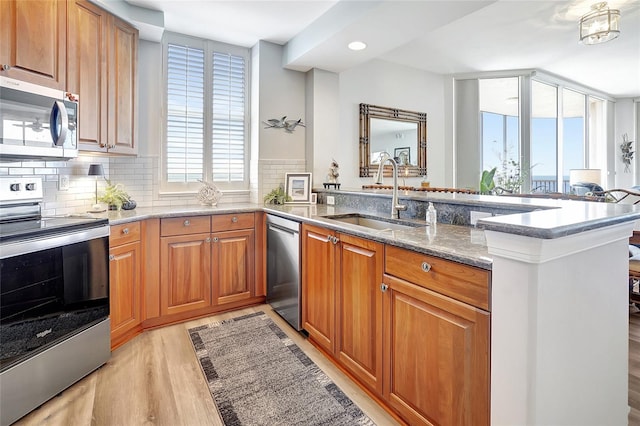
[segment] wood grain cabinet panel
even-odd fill
[[[139,221],[130,223],[111,226],[109,239],[110,249],[109,253],[110,283],[110,309],[111,331],[111,344],[112,350],[126,341],[137,333],[141,331],[143,295],[142,274],[142,259],[141,226]]]
[[[332,241],[333,231],[303,223],[302,228],[302,319],[303,327],[314,341],[328,352],[333,354],[335,350],[335,285],[336,265],[335,256],[336,246]]]
[[[489,313],[405,281],[385,275],[384,282],[388,287],[384,297],[384,396],[388,404],[397,411],[412,425],[489,425]]]
[[[65,74],[67,47],[67,2],[56,0],[1,0],[0,5],[0,75],[17,79],[61,90],[66,90],[66,72]]]
[[[69,24],[68,33],[67,78],[68,91],[79,95],[79,117],[78,142],[81,150],[105,150],[107,145],[107,103],[108,73],[106,52],[108,47],[108,28],[109,14],[99,7],[85,0],[70,0],[68,19]]]
[[[339,244],[339,271],[337,283],[337,339],[336,356],[340,363],[364,384],[378,394],[382,394],[382,291],[380,287],[382,282],[384,245],[382,244],[343,234],[338,234]]]
[[[213,295],[214,305],[221,305],[251,298],[253,293],[255,275],[254,266],[254,229],[236,231],[220,232],[212,234],[213,272]],[[250,225],[253,226],[253,217]]]
[[[167,315],[185,312],[207,307],[211,305],[211,242],[210,233],[179,236],[165,237],[161,238],[161,279],[160,310],[161,315]]]

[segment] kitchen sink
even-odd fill
[[[407,221],[399,219],[384,218],[356,213],[350,213],[348,214],[327,215],[322,217],[333,220],[377,230],[407,230],[427,226],[427,225],[423,223]]]

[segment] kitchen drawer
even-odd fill
[[[224,214],[212,216],[212,232],[224,231],[242,229],[250,229],[254,228],[254,213],[240,213],[238,214]]]
[[[210,232],[210,216],[185,216],[181,217],[169,218],[161,219],[161,237],[201,233],[206,233]]]
[[[490,272],[482,269],[447,260],[387,245],[385,251],[385,273],[403,279],[420,286],[488,311],[489,307]]]
[[[111,248],[112,247],[118,246],[132,242],[138,241],[140,240],[141,228],[139,220],[138,222],[134,222],[116,225],[111,225],[110,228],[109,244]]]

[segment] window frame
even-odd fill
[[[204,51],[204,102],[203,109],[204,113],[203,156],[203,179],[211,181],[212,177],[212,135],[213,113],[212,109],[213,95],[213,52],[229,54],[243,57],[245,62],[244,103],[244,164],[243,181],[229,182],[212,181],[216,186],[224,192],[237,191],[248,191],[249,187],[250,144],[251,90],[250,84],[251,68],[251,56],[250,49],[221,42],[203,39],[170,32],[165,32],[162,39],[163,80],[162,93],[162,145],[160,157],[160,194],[196,193],[203,185],[199,182],[168,182],[167,175],[167,167],[168,105],[168,48],[170,43]]]

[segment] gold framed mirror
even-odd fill
[[[359,177],[371,177],[378,170],[380,153],[386,151],[395,158],[399,166],[398,174],[402,177],[412,177],[423,176],[427,174],[427,120],[426,113],[416,112],[361,103],[359,107],[360,120],[359,141]],[[391,176],[391,166],[385,166],[384,175]]]

